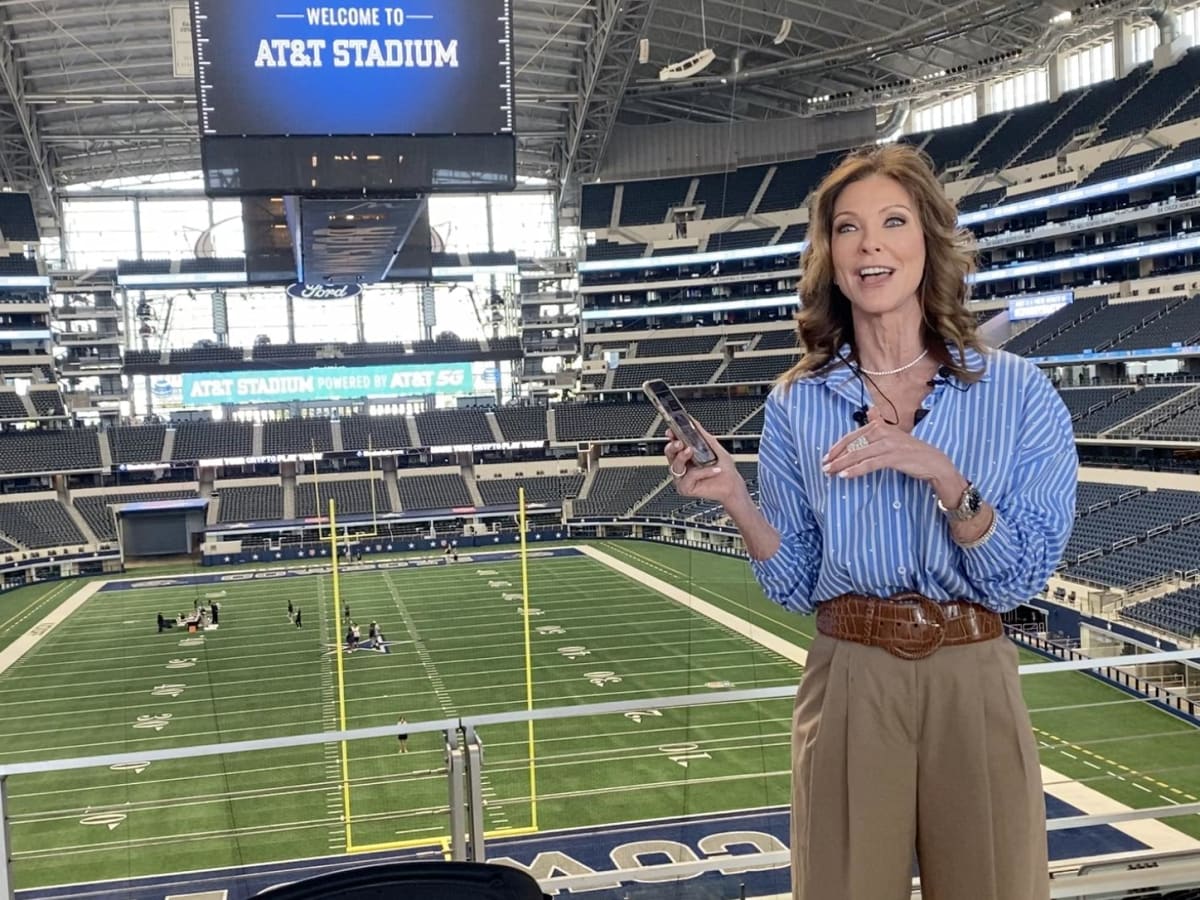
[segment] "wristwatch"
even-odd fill
[[[969,480],[956,507],[951,508],[944,505],[939,497],[937,501],[937,505],[940,511],[953,521],[966,521],[975,517],[981,510],[983,506],[983,499],[979,491]]]

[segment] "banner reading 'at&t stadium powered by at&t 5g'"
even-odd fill
[[[202,406],[299,401],[346,400],[361,398],[389,398],[435,394],[449,395],[468,394],[477,390],[471,362],[433,365],[399,365],[356,367],[327,367],[297,370],[270,370],[236,373],[192,373],[182,375],[183,406]],[[494,382],[484,390],[494,390]]]

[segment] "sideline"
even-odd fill
[[[0,675],[5,672],[55,628],[81,607],[89,599],[101,590],[105,582],[95,581],[85,585],[78,591],[70,596],[31,629],[13,641],[10,645],[0,652]]]
[[[590,545],[583,545],[576,548],[583,554],[638,583],[645,585],[697,613],[743,636],[769,650],[802,666],[806,664],[807,651],[763,628],[747,621],[650,574],[644,570],[619,560]]]

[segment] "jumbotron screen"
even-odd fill
[[[404,6],[336,1],[317,6],[293,0],[192,0],[201,132],[205,136],[472,135],[512,134],[513,126],[511,0],[405,0]]]

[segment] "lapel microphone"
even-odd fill
[[[860,427],[865,427],[868,423],[868,413],[869,407],[867,402],[866,379],[875,387],[881,398],[887,402],[895,416],[893,420],[881,415],[884,422],[890,425],[897,425],[899,421],[899,413],[894,404],[867,373],[861,372],[859,367],[844,357],[839,348],[835,354],[857,380],[860,388],[860,406],[852,415],[853,421]]]
[[[942,365],[938,369],[934,377],[927,382],[927,386],[931,387],[935,387],[939,385],[946,385],[955,390],[962,393],[966,393],[969,389],[970,385],[962,385],[953,377],[954,373],[948,366]]]
[[[859,381],[862,404],[852,415],[852,419],[859,428],[868,425],[868,406],[865,400],[865,387],[863,375],[853,363],[842,356],[840,352],[836,355]],[[968,392],[970,385],[961,385],[954,378],[954,371],[946,365],[940,365],[934,377],[925,383],[932,388],[942,384],[962,393]],[[929,414],[930,410],[919,406],[914,412],[914,426],[919,423]],[[876,385],[876,389],[882,398],[895,408],[889,399]],[[897,425],[898,421],[892,421],[884,417],[886,424]]]

